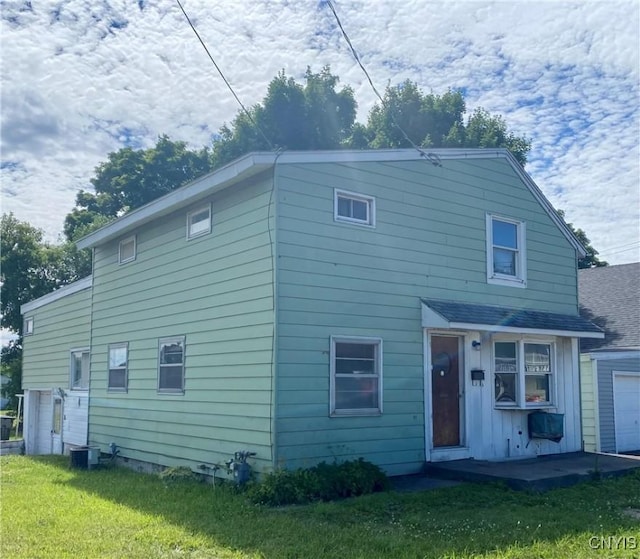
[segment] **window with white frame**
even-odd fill
[[[90,356],[89,348],[83,348],[81,349],[75,349],[70,351],[70,385],[71,389],[80,390],[87,390],[89,386]]]
[[[330,415],[363,415],[380,414],[382,410],[382,340],[378,338],[346,337],[331,337],[330,368]]]
[[[520,221],[493,215],[487,215],[486,231],[487,243],[487,275],[489,283],[521,287],[526,287],[526,250],[525,223]]]
[[[24,319],[23,326],[23,336],[25,336],[32,335],[34,331],[34,318],[32,317],[27,317]]]
[[[336,221],[368,226],[372,227],[375,226],[375,198],[368,196],[336,189],[334,191],[334,220]]]
[[[119,246],[119,263],[121,264],[129,262],[135,260],[136,256],[136,236],[132,236],[127,238],[120,241]]]
[[[494,341],[495,402],[498,407],[540,407],[553,405],[554,346],[552,343],[515,340],[513,341]]]
[[[187,239],[190,239],[204,235],[211,231],[211,207],[209,204],[188,213],[187,216]]]
[[[109,345],[108,352],[108,390],[113,391],[126,391],[128,384],[128,343],[116,343]]]
[[[159,340],[159,356],[158,389],[161,392],[184,392],[185,352],[185,337],[179,337],[163,338]]]

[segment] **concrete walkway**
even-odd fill
[[[428,464],[427,469],[428,475],[441,478],[475,482],[492,481],[504,482],[513,489],[544,491],[552,488],[569,486],[586,480],[623,475],[640,468],[640,456],[620,455],[597,453],[576,452],[564,454],[551,455],[530,459],[497,462],[481,461],[471,459]]]

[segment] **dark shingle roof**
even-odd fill
[[[601,332],[601,329],[591,322],[577,315],[568,315],[522,309],[490,306],[447,301],[422,299],[425,304],[448,321],[454,323],[460,323],[490,325],[513,328],[578,332]]]
[[[605,340],[590,339],[581,341],[581,351],[588,351],[596,349],[640,349],[640,263],[627,264],[579,270],[578,281],[580,312],[583,317],[596,323],[605,330]]]

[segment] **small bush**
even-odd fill
[[[191,482],[196,481],[200,481],[200,477],[189,468],[187,467],[168,467],[159,474],[160,479],[166,484],[171,484],[189,481]]]
[[[292,504],[303,504],[315,501],[331,501],[385,490],[389,488],[389,483],[386,476],[379,467],[361,459],[331,464],[323,462],[310,469],[299,469],[291,471],[280,470],[267,474],[259,484],[252,485],[248,491],[249,498],[253,503],[277,506]]]

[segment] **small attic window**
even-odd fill
[[[32,317],[28,317],[24,319],[23,332],[24,336],[28,335],[32,335],[34,330],[34,318]]]
[[[129,262],[135,260],[136,256],[136,238],[137,237],[133,236],[122,240],[119,245],[119,263],[121,264]]]
[[[209,204],[188,213],[187,216],[187,239],[190,239],[204,235],[211,231],[211,207]]]

